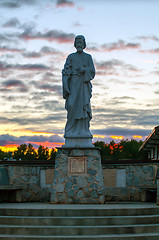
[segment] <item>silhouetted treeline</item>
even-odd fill
[[[143,154],[139,152],[139,149],[143,142],[141,140],[137,141],[133,139],[130,140],[132,141],[126,140],[121,140],[118,144],[113,141],[112,141],[108,144],[102,141],[98,141],[94,143],[95,147],[99,147],[101,150],[101,156],[102,162],[109,160],[131,159],[134,160],[144,159],[144,158]],[[28,145],[24,144],[19,145],[17,148],[12,154],[13,159],[20,160],[32,160],[30,161],[37,160],[55,160],[56,155],[56,151],[53,147],[51,151],[48,148],[41,145],[39,147],[36,151],[30,142]],[[4,152],[0,149],[0,160],[2,160],[9,157],[9,154]]]
[[[130,159],[135,160],[144,159],[144,157],[143,153],[140,153],[139,150],[140,146],[142,145],[143,141],[139,141],[132,139],[130,140],[132,141],[126,140],[122,140],[118,143],[116,143],[113,141],[112,141],[108,144],[102,141],[98,141],[94,143],[95,147],[99,147],[101,150],[101,156],[102,162],[109,160],[115,160],[126,159]]]
[[[16,150],[12,153],[12,158],[18,160],[23,160],[21,161],[28,160],[32,161],[35,160],[44,160],[42,161],[49,160],[55,160],[56,155],[56,151],[53,147],[51,151],[48,148],[41,145],[39,146],[38,150],[34,150],[36,149],[29,143],[28,145],[24,144],[22,144],[16,148],[18,149]],[[7,158],[7,154],[4,152],[0,150],[0,159],[3,160],[4,160],[4,158]],[[4,156],[5,153],[5,157]]]

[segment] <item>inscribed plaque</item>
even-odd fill
[[[87,167],[86,162],[87,158],[85,157],[80,157],[82,156],[78,157],[77,156],[75,157],[69,157],[68,172],[68,173],[73,175],[82,174],[86,174],[87,172]]]
[[[48,184],[52,184],[53,182],[54,173],[54,169],[49,169],[45,170],[45,183]]]
[[[110,187],[116,187],[116,169],[104,169],[103,172],[104,178],[104,182],[105,186]]]
[[[119,187],[126,187],[126,174],[125,169],[117,169],[116,178],[116,186]]]

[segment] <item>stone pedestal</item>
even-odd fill
[[[102,168],[101,161],[100,152],[98,148],[68,148],[58,148],[57,155],[55,161],[55,168],[53,184],[53,188],[51,196],[51,203],[61,203],[65,204],[74,203],[80,204],[85,203],[104,203],[104,193],[103,195],[104,187]]]

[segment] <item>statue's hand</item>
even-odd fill
[[[85,65],[79,68],[79,72],[82,74],[85,73]]]

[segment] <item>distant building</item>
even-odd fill
[[[159,126],[156,126],[146,139],[143,143],[139,150],[140,151],[142,151],[146,153],[147,154],[147,158],[153,160],[159,160]]]

